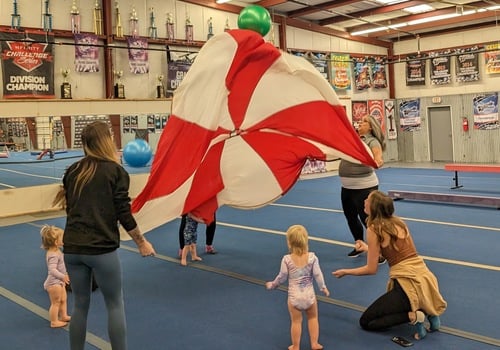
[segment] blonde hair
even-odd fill
[[[382,130],[381,126],[379,122],[374,116],[368,114],[367,118],[370,125],[371,130],[371,134],[378,140],[381,146],[382,150],[385,150],[386,148],[385,136]]]
[[[42,243],[41,248],[45,250],[51,249],[52,248],[57,247],[57,242],[59,238],[63,235],[63,231],[61,228],[51,225],[45,225],[41,228],[40,232]]]
[[[300,225],[293,225],[288,228],[286,235],[289,247],[290,253],[298,255],[302,255],[308,252],[308,233],[304,226]]]
[[[115,162],[119,164],[119,160],[116,148],[109,125],[101,121],[95,121],[85,126],[81,132],[81,136],[85,157],[77,163],[76,167],[71,172],[77,172],[76,183],[73,194],[78,196],[82,193],[84,186],[92,180],[97,168],[98,160],[105,160]],[[66,194],[64,188],[61,188],[57,194],[53,202],[53,206],[65,206],[65,202]]]

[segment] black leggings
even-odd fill
[[[367,215],[364,211],[364,201],[373,190],[377,190],[378,186],[364,189],[349,189],[342,187],[341,190],[341,198],[342,208],[348,224],[351,233],[355,241],[358,240],[363,240],[364,236],[364,229],[366,226]]]
[[[380,297],[368,307],[362,315],[359,321],[360,325],[364,330],[373,331],[378,331],[387,329],[393,326],[409,322],[409,318],[408,314],[411,310],[411,306],[407,296],[398,282],[394,279],[394,288]]]
[[[206,245],[212,245],[215,234],[216,226],[216,218],[214,213],[214,219],[212,223],[206,226]],[[187,215],[183,215],[181,219],[181,223],[179,229],[179,245],[180,249],[184,249],[184,230],[186,223],[186,219]]]

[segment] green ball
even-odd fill
[[[267,9],[261,6],[257,5],[251,5],[244,8],[240,13],[238,19],[238,29],[246,29],[254,31],[264,36],[268,33],[271,27],[271,17]]]

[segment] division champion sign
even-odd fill
[[[54,68],[53,64],[54,60],[52,44],[50,44],[53,38],[44,34],[27,33],[0,33],[1,41],[1,53],[3,84],[3,92],[4,98],[54,98]]]

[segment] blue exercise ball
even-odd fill
[[[128,142],[123,150],[123,158],[128,165],[132,167],[142,167],[146,166],[151,159],[152,155],[152,151],[150,146],[145,140],[141,139],[135,139],[135,140]]]

